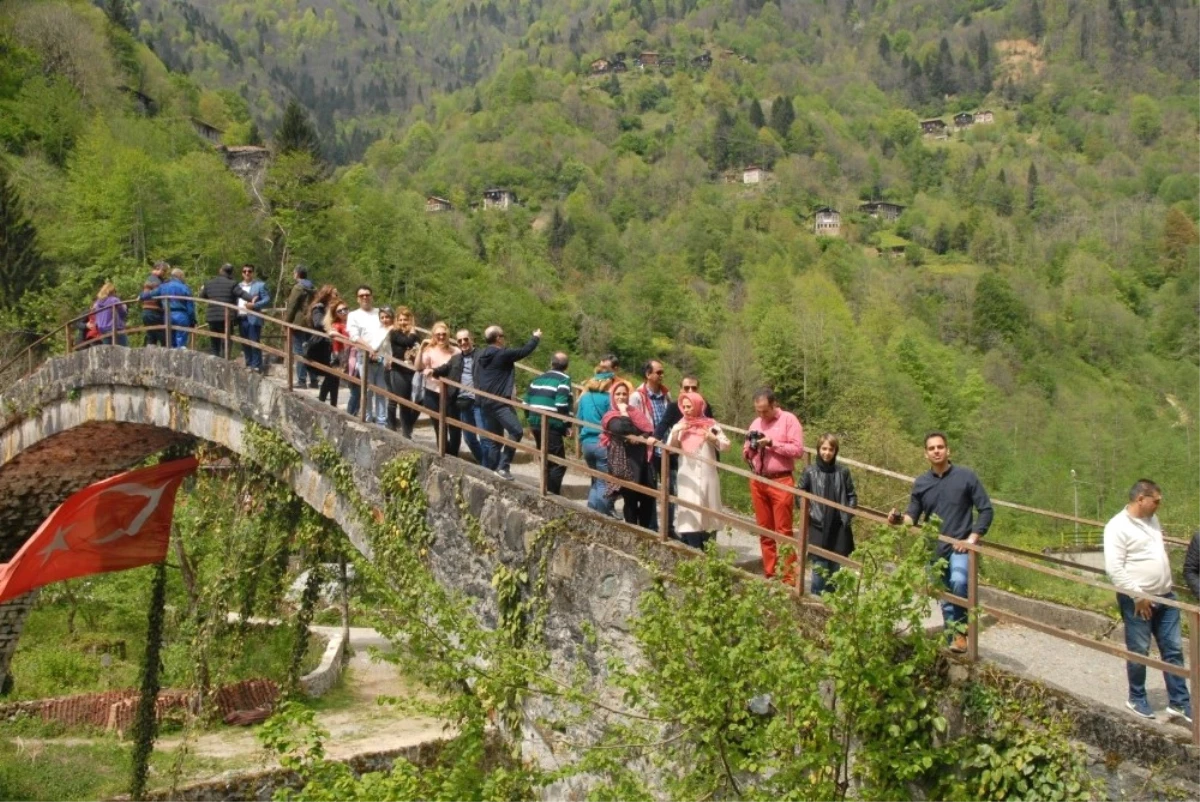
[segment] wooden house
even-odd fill
[[[483,208],[486,210],[496,209],[505,210],[517,204],[517,195],[512,191],[505,188],[489,188],[484,190],[483,195]]]
[[[190,121],[196,133],[211,143],[219,146],[224,132],[221,130],[196,118],[192,117]]]
[[[922,120],[920,123],[923,135],[932,136],[944,135],[946,131],[946,123],[940,119],[930,119],[928,120]]]
[[[642,66],[657,66],[659,62],[659,53],[655,51],[642,51],[637,58],[637,62]]]
[[[837,210],[830,207],[821,207],[815,210],[814,217],[814,233],[819,236],[826,236],[835,237],[840,236],[840,227],[841,221],[840,214]]]
[[[626,72],[628,68],[626,62],[623,60],[616,60],[611,63],[610,70],[614,73],[622,73]]]
[[[608,59],[602,58],[598,58],[590,63],[590,68],[591,74],[596,75],[605,74],[609,72],[611,68],[611,63]]]
[[[872,201],[860,205],[859,210],[874,218],[883,220],[889,222],[893,222],[898,219],[905,207],[901,205],[889,202],[881,201]]]
[[[759,184],[765,181],[769,172],[759,165],[749,165],[742,171],[742,184]]]
[[[705,51],[704,53],[691,59],[691,65],[694,67],[705,70],[709,69],[712,64],[712,57],[710,51]]]
[[[961,112],[956,114],[953,119],[955,127],[960,130],[970,127],[974,122],[974,115],[966,112]]]
[[[425,208],[426,213],[435,213],[453,211],[453,204],[447,199],[437,196],[431,195],[426,197]]]
[[[994,113],[990,110],[982,110],[977,112],[973,115],[975,124],[989,124],[994,123]]]

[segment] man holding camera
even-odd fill
[[[756,417],[751,424],[743,448],[743,456],[755,474],[783,485],[794,486],[795,459],[803,455],[803,429],[796,416],[779,408],[774,392],[765,386],[756,391],[754,398]],[[752,501],[758,526],[788,537],[792,537],[794,497],[786,491],[752,479],[750,485]],[[776,539],[760,534],[764,574],[769,580],[775,576],[778,556]],[[782,579],[786,582],[793,582],[796,557],[793,553],[785,562]]]

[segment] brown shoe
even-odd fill
[[[968,648],[968,642],[965,635],[959,634],[960,635],[955,635],[949,648],[952,652],[961,654],[967,652]]]

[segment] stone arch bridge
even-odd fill
[[[352,470],[359,491],[368,503],[382,504],[377,471],[398,454],[416,451],[436,540],[429,558],[438,579],[472,597],[486,626],[494,624],[499,613],[490,580],[498,563],[524,563],[535,533],[550,521],[566,518],[565,535],[554,544],[548,564],[550,609],[545,628],[546,642],[557,664],[586,662],[602,682],[605,663],[583,632],[596,632],[603,648],[632,656],[636,649],[627,627],[641,592],[657,574],[692,554],[691,550],[612,520],[563,505],[518,482],[497,482],[492,473],[464,460],[443,458],[381,427],[368,425],[230,361],[183,349],[96,346],[48,361],[35,372],[0,390],[0,562],[9,560],[54,508],[76,490],[126,469],[171,445],[202,439],[246,455],[249,423],[269,428],[303,456],[321,442],[333,443]],[[1198,752],[1185,741],[1064,693],[1061,703],[1076,716],[1076,736],[1098,749],[1098,765],[1106,755],[1118,755],[1134,765],[1194,767]],[[364,555],[370,552],[351,506],[307,456],[284,477],[296,493],[319,512],[337,523]],[[0,678],[5,674],[31,600],[29,595],[0,606]],[[475,549],[467,537],[466,515],[476,517],[492,547]],[[533,758],[549,756],[548,743],[533,727],[526,742]],[[825,615],[819,603],[799,606],[802,617]]]

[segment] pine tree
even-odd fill
[[[759,99],[753,99],[749,109],[749,121],[756,131],[762,128],[766,125],[765,117]]]
[[[559,208],[555,206],[548,234],[548,244],[551,249],[558,251],[565,247],[571,236],[571,228],[570,224],[562,214]]]
[[[772,104],[771,110],[770,125],[782,138],[786,138],[792,124],[795,120],[795,112],[790,98],[780,95]]]
[[[1037,203],[1037,195],[1039,179],[1035,164],[1031,162],[1027,176],[1026,201],[1026,211],[1033,212]]]
[[[308,120],[304,110],[294,98],[288,104],[281,124],[275,135],[276,152],[281,155],[297,151],[308,152],[316,161],[321,159],[320,143],[316,131]]]
[[[1031,0],[1030,15],[1030,32],[1031,36],[1035,42],[1039,42],[1044,34],[1044,21],[1039,1],[1037,0]]]
[[[110,22],[115,26],[122,29],[132,31],[134,24],[134,20],[133,15],[128,6],[127,0],[104,0],[103,9]]]
[[[0,309],[9,309],[15,306],[25,292],[43,283],[46,277],[44,261],[37,244],[37,232],[32,222],[25,216],[20,198],[7,173],[0,170]]]
[[[881,58],[885,63],[890,63],[892,54],[890,40],[885,31],[880,36],[878,43],[878,51]]]

